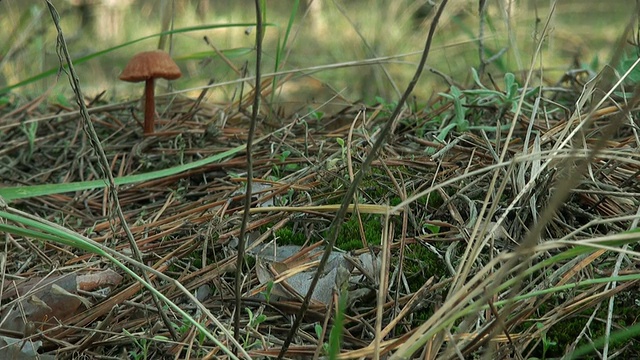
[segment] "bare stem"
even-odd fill
[[[154,133],[154,123],[155,109],[154,86],[154,78],[150,78],[145,81],[145,104],[144,131],[144,135],[150,135]]]
[[[261,0],[255,0],[256,16],[256,59],[255,82],[253,105],[250,126],[247,139],[246,151],[247,173],[247,179],[245,192],[244,207],[237,250],[236,272],[235,279],[235,302],[234,325],[234,335],[237,340],[241,340],[240,335],[240,317],[242,310],[242,286],[244,259],[246,244],[246,235],[251,207],[253,171],[253,161],[252,148],[255,135],[255,131],[259,113],[261,92],[261,69],[263,30],[262,17]],[[238,349],[234,349],[234,353],[237,354]]]
[[[330,226],[330,232],[326,239],[325,251],[316,269],[315,275],[310,284],[307,292],[294,321],[281,348],[277,360],[282,359],[286,353],[301,323],[308,308],[313,293],[320,277],[324,272],[324,268],[327,263],[332,250],[337,240],[344,218],[361,181],[369,169],[371,164],[376,157],[378,151],[386,140],[391,131],[393,124],[399,116],[407,100],[415,87],[424,68],[431,47],[433,36],[440,18],[448,0],[442,0],[432,21],[420,61],[413,77],[398,102],[393,112],[380,132],[376,140],[368,154],[343,197],[341,205]]]

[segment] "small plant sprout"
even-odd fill
[[[346,157],[346,148],[344,139],[340,138],[336,138],[336,142],[340,145],[341,149],[341,157],[344,161]]]
[[[255,315],[249,308],[245,308],[249,318],[248,327],[252,329],[257,331],[260,324],[266,321],[267,317],[263,314]],[[250,333],[248,332],[245,338],[245,342],[244,343],[248,348],[252,348],[256,345],[260,345],[259,339],[253,342],[255,343],[249,344],[250,336],[249,338]]]
[[[265,297],[266,302],[268,303],[270,302],[270,298],[274,284],[274,282],[272,281],[268,281],[266,285],[266,290],[260,293]]]
[[[29,146],[29,149],[27,157],[30,159],[35,149],[35,140],[37,135],[38,123],[39,122],[31,122],[27,124],[26,123],[22,123],[22,129],[27,138]]]
[[[430,231],[430,233],[435,234],[439,234],[441,229],[440,226],[431,224],[425,224],[426,229]]]
[[[546,359],[546,354],[549,349],[555,346],[557,346],[557,342],[550,340],[547,336],[547,334],[545,330],[543,333],[542,331],[542,347],[543,345],[542,359]],[[543,324],[538,322],[537,324],[536,322],[536,327],[539,329],[543,329],[544,325]]]

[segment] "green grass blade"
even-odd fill
[[[294,23],[299,6],[300,0],[294,0],[293,4],[289,19],[285,31],[284,37],[281,48],[278,48],[278,54],[281,58],[282,52],[283,54],[286,46],[287,46],[289,37]],[[276,61],[276,71],[279,65]]]
[[[0,223],[0,232],[9,233],[15,235],[46,241],[55,242],[70,246],[74,246],[71,242],[67,242],[53,235],[40,232],[29,229],[24,228],[6,224],[4,223]],[[0,218],[9,219],[11,214],[6,213],[0,211]]]
[[[232,359],[238,359],[212,332],[169,299],[139,276],[121,261],[101,247],[101,245],[91,240],[69,230],[57,228],[47,223],[45,220],[39,221],[15,214],[4,211],[0,211],[0,219],[6,219],[37,230],[27,229],[0,223],[0,231],[5,231],[16,235],[32,237],[36,239],[49,241],[78,248],[104,257],[107,259],[150,291],[157,295],[159,299],[165,303],[198,329]],[[241,348],[239,348],[240,352],[248,358],[250,358],[246,352]],[[181,288],[182,292],[187,289]]]
[[[201,60],[207,58],[214,58],[219,57],[217,53],[209,51],[204,51],[202,52],[197,52],[186,55],[175,57],[173,58],[177,61],[186,60]],[[239,48],[235,48],[229,49],[219,50],[224,56],[230,59],[232,58],[236,58],[247,55],[253,52],[255,49],[248,47],[243,47]]]
[[[299,0],[295,0],[292,5],[292,9],[290,13],[289,19],[285,30],[284,39],[278,36],[276,48],[277,50],[275,56],[274,72],[278,72],[282,67],[284,63],[284,55],[290,33],[294,23],[299,6]],[[276,88],[279,80],[279,76],[273,76],[272,83],[271,100],[273,103],[276,93],[277,93]],[[265,13],[265,17],[263,21],[266,21],[266,10]]]
[[[0,219],[4,219],[18,223],[37,230],[21,228],[6,224],[0,224],[0,231],[4,231],[21,236],[28,236],[36,239],[49,241],[77,248],[103,256],[109,255],[98,246],[86,241],[79,236],[62,231],[56,228],[31,219],[4,211],[0,211]]]
[[[189,32],[214,29],[218,28],[241,27],[255,26],[255,23],[235,23],[231,24],[211,25],[206,25],[182,28],[163,32],[146,36],[123,43],[79,58],[74,60],[72,64],[76,65],[81,64],[90,60],[104,55],[114,51],[148,39],[171,34],[185,33]],[[4,88],[0,89],[0,94],[6,93],[12,90],[29,84],[55,74],[59,71],[59,66],[46,71]],[[265,26],[275,26],[272,24],[265,24]]]
[[[53,184],[13,187],[0,188],[0,195],[5,201],[9,202],[12,200],[28,198],[39,196],[63,193],[105,187],[106,185],[105,180],[93,180],[93,181]],[[161,178],[166,176],[170,176],[218,161],[238,153],[245,150],[245,145],[241,145],[224,152],[190,163],[152,172],[115,178],[116,185],[124,185]],[[258,142],[264,139],[264,137],[256,141]]]
[[[608,339],[603,335],[596,339],[591,343],[585,344],[576,349],[573,353],[569,354],[565,359],[577,359],[592,358],[588,354],[595,352],[600,349],[603,349],[606,341],[608,340],[610,346],[615,345],[621,345],[631,339],[637,339],[640,335],[640,323],[637,323],[617,331],[612,332]]]

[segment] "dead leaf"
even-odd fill
[[[11,281],[4,289],[2,299],[16,298],[12,301],[4,304],[1,310],[0,329],[21,334],[25,334],[29,327],[35,325],[36,329],[43,330],[54,326],[77,313],[82,304],[88,308],[92,305],[90,301],[76,293],[79,288],[90,291],[106,285],[112,286],[117,285],[123,278],[112,270],[107,270],[101,272],[79,276],[74,273],[50,276],[45,278],[35,278],[22,282]]]
[[[54,360],[56,356],[47,354],[39,354],[38,350],[42,345],[42,341],[37,341],[21,340],[8,337],[0,336],[0,359],[25,360],[32,360],[36,359],[47,360]]]

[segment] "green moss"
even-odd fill
[[[343,250],[348,251],[362,248],[364,243],[360,232],[358,217],[355,215],[351,215],[344,223],[336,243],[337,247]],[[381,241],[382,227],[380,215],[370,215],[362,214],[362,224],[367,243],[370,245],[379,245]],[[330,232],[326,231],[326,236],[328,236]]]
[[[364,246],[359,229],[358,217],[354,215],[350,215],[343,224],[342,228],[336,243],[336,247],[346,251],[360,249]],[[363,226],[368,245],[379,245],[382,231],[382,227],[380,215],[374,215],[362,214]],[[279,245],[297,245],[302,246],[308,240],[305,234],[299,231],[293,232],[293,226],[289,225],[280,229],[275,232]],[[329,230],[325,230],[322,235],[326,239],[330,234]],[[271,225],[266,225],[260,231],[267,231]]]
[[[440,193],[436,191],[433,191],[435,192],[431,192],[428,196],[425,196],[420,199],[422,203],[430,207],[437,208],[438,208],[444,204],[444,201]]]
[[[592,314],[594,308],[589,308],[574,316],[565,319],[553,325],[546,333],[547,343],[555,342],[558,345],[550,346],[546,349],[545,357],[559,357],[564,355],[568,345],[572,344],[587,324],[589,318]],[[629,291],[618,294],[615,299],[614,332],[631,324],[636,323],[636,319],[640,316],[640,308],[635,305],[636,292]],[[610,343],[610,351],[614,352],[627,346],[624,353],[626,358],[633,358],[640,354],[640,342],[632,339],[629,347],[629,341],[613,342]],[[595,341],[601,338],[605,335],[605,322],[601,321],[592,321],[589,327],[589,337]],[[549,302],[541,305],[538,309],[538,316],[543,318],[552,304]],[[601,306],[596,315],[597,319],[606,319],[607,315],[607,306]],[[543,344],[540,344],[534,351],[532,355],[542,358],[543,353]],[[584,339],[576,347],[589,344],[588,340]],[[535,326],[535,324],[525,322],[526,326]],[[604,305],[609,301],[605,300]]]
[[[304,233],[299,231],[294,233],[292,226],[288,226],[280,229],[275,232],[275,235],[278,239],[278,245],[296,245],[301,246],[307,241],[306,237]]]
[[[409,244],[405,251],[404,272],[407,278],[410,289],[413,292],[417,291],[430,277],[435,276],[439,279],[448,275],[446,264],[435,254],[420,244]]]
[[[255,258],[251,256],[245,256],[245,261],[244,259],[245,265],[246,267],[251,269],[252,268],[255,266],[256,262]]]

